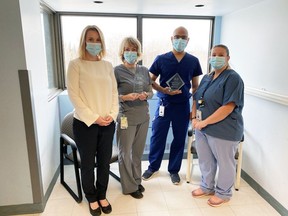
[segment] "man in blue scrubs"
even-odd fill
[[[199,77],[202,73],[201,67],[198,58],[184,51],[189,41],[188,33],[187,29],[181,26],[175,29],[171,37],[171,41],[173,46],[173,50],[167,53],[157,56],[150,69],[150,74],[153,81],[152,87],[157,90],[158,102],[156,111],[152,125],[152,133],[150,143],[149,162],[150,164],[147,170],[143,173],[142,178],[144,181],[150,179],[159,169],[161,164],[165,149],[168,131],[172,124],[173,140],[171,144],[170,151],[168,169],[173,184],[180,184],[180,178],[178,174],[181,167],[185,143],[189,122],[189,118],[193,118],[190,114],[190,108],[191,86],[192,88],[192,93],[196,91],[199,83]],[[159,84],[154,81],[159,77]]]

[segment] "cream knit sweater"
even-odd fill
[[[113,68],[111,63],[103,60],[99,61],[92,61],[82,60],[78,58],[73,60],[69,64],[67,74],[67,88],[69,97],[75,109],[74,117],[83,122],[89,127],[91,125],[97,120],[99,116],[103,117],[110,116],[116,121],[119,109],[118,98],[117,84],[115,78]]]

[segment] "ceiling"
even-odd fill
[[[255,4],[265,0],[101,0],[104,2],[100,4],[93,3],[94,0],[41,0],[46,3],[49,7],[58,12],[79,12],[114,13],[143,14],[178,15],[208,16],[221,16],[239,10],[249,7]],[[204,7],[194,7],[199,4],[204,5]]]

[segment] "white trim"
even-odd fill
[[[256,97],[260,98],[277,103],[288,106],[288,96],[278,94],[266,91],[266,90],[259,89],[251,87],[245,87],[245,94],[251,95]]]

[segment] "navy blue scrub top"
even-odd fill
[[[170,52],[157,56],[149,70],[153,74],[159,76],[159,82],[160,86],[164,87],[164,88],[168,86],[166,82],[173,76],[178,73],[184,82],[185,84],[181,88],[182,93],[178,95],[173,96],[165,94],[161,92],[157,92],[157,96],[161,99],[165,100],[172,103],[179,103],[187,101],[191,96],[190,90],[191,88],[191,82],[192,78],[201,75],[202,71],[198,58],[190,54],[186,53],[179,63],[171,50]]]

